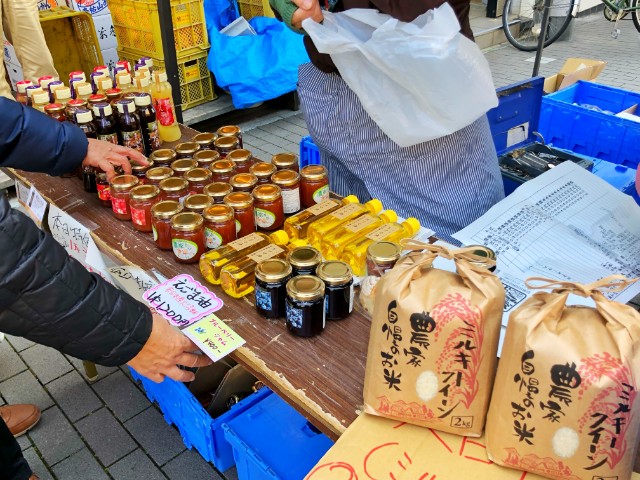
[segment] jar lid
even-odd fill
[[[100,102],[107,102],[107,98],[106,95],[102,94],[93,94],[89,96],[88,101],[90,103],[94,104]]]
[[[116,76],[116,80],[117,84],[124,84],[128,85],[132,83],[132,79],[130,74],[128,72],[124,71],[125,72],[119,73]]]
[[[197,167],[197,161],[190,158],[184,158],[176,160],[171,163],[171,169],[175,172],[180,172],[184,173]]]
[[[50,99],[50,97],[48,93],[43,91],[42,92],[38,92],[33,94],[32,97],[32,102],[40,104],[44,103],[48,103]]]
[[[203,214],[205,219],[212,222],[223,222],[231,220],[234,218],[234,212],[233,208],[227,205],[220,204],[222,205],[216,205],[210,206],[205,209]]]
[[[282,281],[290,276],[292,272],[292,268],[289,263],[281,259],[269,259],[258,263],[255,269],[255,276],[258,280],[269,283]]]
[[[318,250],[310,246],[301,246],[290,251],[287,258],[290,264],[297,268],[306,268],[318,266],[322,261],[322,255]]]
[[[223,126],[218,129],[217,132],[218,137],[237,137],[241,134],[241,130],[239,126],[231,125],[226,125],[228,126]]]
[[[203,145],[210,145],[214,142],[217,137],[217,135],[213,133],[206,132],[204,133],[200,133],[193,137],[192,141],[202,146]]]
[[[231,178],[229,182],[232,187],[237,188],[250,188],[256,185],[258,181],[257,177],[255,175],[248,173],[241,173],[235,175]]]
[[[16,83],[16,88],[17,86],[18,93],[26,93],[26,89],[28,86],[32,86],[32,82],[29,80],[22,80],[17,82]]]
[[[79,123],[91,123],[93,120],[93,115],[91,111],[87,109],[77,109],[75,113],[76,122]]]
[[[309,275],[302,275],[294,277],[288,281],[286,287],[287,293],[292,299],[300,301],[312,301],[324,297],[325,291],[325,285],[323,281],[317,277]]]
[[[209,180],[212,176],[211,171],[205,168],[197,167],[192,169],[185,173],[185,178],[190,182],[203,182]]]
[[[179,213],[172,217],[171,221],[171,225],[172,229],[179,231],[188,232],[197,230],[202,227],[204,222],[203,217],[199,213],[191,212],[183,212]]]
[[[342,285],[347,283],[352,280],[353,276],[351,268],[347,263],[340,261],[328,261],[321,264],[316,271],[316,275],[328,285]]]
[[[139,164],[131,163],[131,168],[133,172],[141,173],[145,172],[150,169],[154,166],[154,164],[153,160],[147,159],[148,165],[143,165]]]
[[[70,88],[66,87],[62,87],[55,90],[55,96],[56,100],[62,100],[71,98],[71,92]]]
[[[44,110],[48,112],[50,111],[54,112],[61,111],[65,108],[64,107],[62,104],[56,103],[50,103],[44,107]]]
[[[171,149],[158,149],[151,154],[153,158],[157,163],[161,163],[166,164],[171,162],[176,156],[176,152]]]
[[[221,149],[232,149],[238,146],[239,142],[237,138],[233,136],[228,137],[226,136],[218,137],[214,142],[214,147]]]
[[[367,257],[377,263],[387,263],[397,261],[402,253],[402,247],[397,243],[386,241],[380,241],[371,243],[367,250]]]
[[[147,106],[151,105],[151,96],[146,93],[137,94],[134,100],[136,106]]]
[[[158,182],[165,179],[170,178],[173,174],[173,170],[168,167],[153,167],[146,171],[145,175],[147,179]],[[153,162],[153,160],[149,160],[149,162]]]
[[[219,182],[215,182],[208,185],[204,187],[204,193],[214,198],[222,198],[231,193],[232,193],[233,189],[228,183]]]
[[[151,212],[152,216],[163,219],[168,219],[181,212],[182,212],[183,208],[178,201],[172,200],[164,200],[154,204],[151,208]]]
[[[224,197],[224,203],[229,206],[235,208],[247,208],[253,205],[254,201],[252,195],[246,192],[232,192]]]
[[[182,178],[174,177],[170,177],[160,181],[159,186],[160,189],[165,192],[176,192],[182,190],[188,190],[188,183],[186,179]]]
[[[106,102],[97,102],[92,104],[93,111],[95,116],[99,117],[103,115],[106,116],[110,116],[114,113],[110,104]],[[75,100],[72,102],[80,101],[82,100]],[[68,103],[71,104],[71,102]]]
[[[250,167],[250,173],[254,175],[259,178],[269,178],[277,171],[276,166],[270,163],[264,162],[256,163]]]
[[[74,88],[77,94],[82,95],[86,95],[91,93],[92,92],[92,88],[90,84],[86,82],[80,82],[82,83],[78,83],[74,84]]]
[[[327,170],[324,166],[320,165],[307,165],[301,169],[300,176],[308,180],[317,180],[325,178],[328,174]]]
[[[236,163],[243,163],[248,161],[252,159],[252,154],[249,150],[243,149],[237,149],[228,153],[227,158],[232,161]]]
[[[199,150],[201,148],[200,147],[197,143],[193,142],[186,142],[176,145],[175,150],[178,154],[192,154]]]
[[[233,172],[235,169],[235,165],[232,161],[223,159],[215,161],[210,167],[210,170],[214,173],[220,174],[229,173]]]
[[[81,107],[86,107],[88,102],[82,99],[70,99],[67,104],[68,106]]]
[[[116,102],[116,106],[119,112],[120,113],[124,113],[125,111],[130,113],[135,111],[135,106],[133,101],[129,99],[121,99]]]
[[[193,155],[193,159],[197,161],[200,164],[211,164],[216,161],[219,160],[220,156],[218,152],[214,150],[200,150]]]
[[[495,251],[485,246],[481,245],[469,245],[464,248],[478,247],[478,249],[469,253],[487,260],[487,263],[481,259],[476,259],[468,258],[463,256],[466,260],[473,264],[478,266],[487,267],[495,265],[496,257]]]
[[[213,204],[213,200],[208,195],[204,194],[191,194],[185,198],[183,204],[185,209],[192,211],[202,211]]]
[[[289,152],[285,152],[283,153],[279,153],[272,156],[271,163],[282,169],[292,167],[290,166],[298,165],[298,157],[296,154]]]
[[[147,200],[152,199],[156,197],[161,193],[158,187],[154,185],[141,185],[133,188],[130,193],[130,200]]]
[[[110,187],[116,191],[120,191],[130,189],[138,185],[139,180],[136,176],[132,175],[120,175],[113,178],[110,183]]]
[[[98,88],[102,90],[107,90],[113,88],[113,82],[111,78],[107,77],[102,78],[102,77],[98,79],[97,80]]]
[[[283,169],[278,171],[272,175],[271,180],[274,183],[281,186],[290,186],[294,185],[299,182],[300,178],[300,174],[296,171],[287,169]]]
[[[282,197],[282,192],[279,186],[271,184],[264,184],[258,186],[253,189],[252,194],[256,200],[265,201],[274,201]]]
[[[105,90],[105,94],[108,98],[112,100],[122,94],[122,90],[119,88],[112,88]]]

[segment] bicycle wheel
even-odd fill
[[[632,12],[632,17],[634,25],[639,33],[640,31],[640,0],[634,0],[632,4],[634,9]]]
[[[616,22],[618,13],[611,8],[605,3],[604,7],[603,12],[604,17],[610,22]],[[618,11],[629,7],[629,0],[622,0],[616,5],[615,2],[611,2],[616,6],[618,7]],[[629,11],[623,11],[620,19],[624,19],[627,15]]]
[[[502,22],[507,40],[515,47],[523,51],[535,51],[541,34],[541,27],[545,0],[506,0],[503,10]],[[553,0],[549,22],[545,34],[544,47],[549,46],[561,36],[568,26],[572,18],[572,13],[575,0]]]

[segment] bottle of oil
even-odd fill
[[[364,204],[355,203],[346,205],[324,217],[310,224],[307,230],[307,240],[310,245],[320,251],[323,238],[327,234],[334,229],[366,213],[372,213],[377,215],[382,209],[382,204],[378,199],[374,199]]]
[[[252,233],[242,238],[205,253],[201,256],[199,265],[201,273],[208,282],[217,285],[221,283],[220,276],[222,268],[233,261],[239,259],[264,247],[270,244],[282,246],[287,244],[289,240],[288,236],[283,230],[279,230],[268,235],[258,232]]]
[[[353,271],[354,275],[363,276],[366,270],[366,254],[368,246],[372,243],[378,241],[385,241],[396,242],[404,238],[409,238],[415,236],[420,228],[420,224],[418,220],[414,218],[409,218],[401,224],[395,223],[385,224],[375,229],[364,237],[359,239],[345,247],[340,259],[350,265]]]
[[[384,224],[397,222],[397,215],[395,211],[391,210],[385,210],[378,216],[367,214],[362,215],[353,220],[334,229],[327,235],[323,237],[321,247],[321,253],[326,260],[337,260],[346,246],[369,233]]]
[[[310,224],[318,220],[343,206],[348,204],[359,203],[358,197],[350,195],[340,201],[335,199],[328,199],[290,217],[285,220],[284,229],[291,239],[306,239],[307,235],[307,229]]]

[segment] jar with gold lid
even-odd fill
[[[110,183],[110,193],[112,209],[115,217],[121,220],[131,220],[130,201],[130,191],[139,184],[139,179],[133,175],[120,175],[113,178]]]
[[[230,152],[239,148],[240,146],[240,141],[235,137],[232,136],[228,137],[219,137],[215,140],[214,144],[216,151],[218,151],[221,157],[221,158],[225,158]]]
[[[293,276],[304,275],[315,275],[316,269],[322,261],[322,255],[318,250],[310,246],[302,246],[295,248],[288,253],[287,260],[291,265],[292,267]]]
[[[273,174],[270,181],[281,188],[282,192],[284,211],[285,215],[293,215],[301,210],[300,185],[300,177],[299,173],[293,170],[284,169],[286,170],[280,170]]]
[[[329,198],[328,173],[326,168],[321,165],[307,165],[301,169],[300,174],[301,178],[300,185],[300,192],[302,208],[308,208]]]
[[[286,302],[287,292],[286,287],[287,283],[291,277],[292,271],[291,265],[284,260],[275,258],[262,261],[257,264],[255,271],[255,302],[258,313],[267,318],[281,318],[286,316]]]
[[[131,166],[132,174],[137,177],[140,181],[141,185],[148,183],[147,182],[146,172],[153,168],[154,164],[153,160],[147,160],[148,165],[143,165],[132,163]]]
[[[163,180],[169,178],[173,176],[173,171],[171,168],[163,166],[159,167],[155,167],[149,168],[145,173],[145,184],[157,185]]]
[[[496,269],[496,255],[495,251],[485,246],[481,245],[469,245],[464,248],[477,247],[478,249],[471,252],[471,254],[475,256],[481,258],[467,258],[467,261],[472,264],[478,266],[486,268],[493,273]]]
[[[181,204],[183,200],[189,193],[189,185],[187,180],[183,178],[173,177],[162,180],[159,185],[161,192],[161,198],[164,200],[178,200]]]
[[[277,170],[274,164],[264,162],[258,162],[253,164],[250,168],[250,173],[254,175],[258,178],[258,185],[266,184],[271,183],[271,177]]]
[[[209,168],[214,162],[220,159],[220,156],[218,152],[214,150],[203,149],[199,151],[194,154],[193,159],[197,161],[199,167],[205,168]]]
[[[192,141],[198,144],[201,150],[214,150],[214,142],[217,137],[216,133],[204,132],[205,133],[200,133],[196,135],[192,139]]]
[[[203,214],[205,221],[205,244],[207,249],[214,249],[233,241],[237,238],[234,209],[227,205],[214,205],[206,208]]]
[[[233,187],[234,191],[245,192],[249,193],[253,191],[258,182],[257,176],[249,173],[239,173],[230,178],[229,184]]]
[[[220,127],[217,131],[218,138],[222,138],[226,137],[229,138],[234,137],[232,138],[237,138],[240,148],[243,148],[242,136],[242,132],[239,126],[235,125],[228,125]]]
[[[354,291],[353,286],[353,274],[351,268],[347,263],[340,261],[328,261],[319,265],[316,270],[316,275],[324,282],[325,286],[326,306],[325,304],[326,319],[331,320],[340,320],[345,318],[352,312],[353,308]]]
[[[178,159],[183,158],[192,158],[193,156],[200,148],[199,144],[195,142],[184,142],[175,146],[175,151]]]
[[[171,233],[171,218],[177,214],[182,212],[183,208],[178,201],[172,200],[164,200],[154,204],[151,208],[153,237],[157,247],[163,250],[172,250]]]
[[[130,193],[130,206],[132,222],[135,229],[142,232],[152,232],[151,207],[160,200],[160,191],[158,187],[154,185],[140,185],[133,188]]]
[[[176,160],[171,163],[171,168],[174,172],[174,176],[179,177],[184,177],[185,173],[192,169],[196,168],[198,166],[197,162],[191,158],[181,158]]]
[[[284,215],[282,194],[280,189],[277,185],[269,184],[256,186],[252,192],[254,199],[254,208],[255,222],[259,231],[273,231],[283,228],[285,218]]]
[[[295,153],[288,152],[273,154],[271,162],[278,170],[282,170],[286,169],[295,171],[299,173],[299,162],[298,157]]]
[[[186,197],[183,202],[183,206],[185,210],[190,211],[197,213],[203,214],[204,210],[214,204],[212,198],[205,194],[199,193],[195,194],[191,194]]]
[[[222,159],[213,162],[210,167],[213,175],[213,182],[221,182],[228,183],[232,177],[237,173],[235,165],[231,160]]]
[[[250,173],[250,169],[254,162],[253,155],[249,150],[243,149],[236,149],[228,153],[226,159],[234,162],[236,169],[238,173]]]
[[[317,277],[308,275],[292,277],[287,283],[286,288],[287,292],[286,305],[286,326],[290,332],[298,336],[305,337],[311,337],[319,334],[325,329],[325,286],[323,281]]]
[[[203,192],[212,198],[213,202],[216,204],[224,204],[224,197],[233,191],[232,187],[227,183],[215,182],[208,185],[204,188]]]
[[[380,278],[389,270],[393,268],[400,257],[402,252],[402,248],[398,243],[387,241],[377,241],[370,244],[367,249],[366,258],[366,273],[360,284],[359,303],[366,312],[372,315],[375,298],[375,292]]]
[[[204,221],[202,215],[192,212],[182,212],[173,216],[171,220],[171,239],[174,258],[180,263],[197,263],[204,252],[205,254]]]
[[[234,212],[236,224],[237,238],[241,238],[252,233],[256,232],[255,218],[254,213],[254,200],[251,194],[244,192],[232,192],[224,197],[224,203],[234,209]]]
[[[175,151],[171,149],[165,149],[159,149],[154,151],[150,157],[154,162],[155,166],[164,166],[169,167],[173,161],[177,160],[177,155]]]
[[[205,168],[194,168],[185,173],[184,177],[189,183],[189,190],[191,194],[198,193],[203,193],[205,187],[211,183],[212,177],[212,172]]]

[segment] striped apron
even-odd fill
[[[299,67],[298,91],[302,109],[311,137],[320,150],[322,164],[328,168],[331,189],[339,195],[355,194],[363,202],[376,198],[381,200],[385,208],[395,210],[400,217],[417,217],[423,226],[433,229],[439,238],[459,244],[451,235],[480,217],[493,205],[505,196],[496,154],[486,116],[453,134],[410,147],[401,148],[381,131],[363,108],[357,97],[338,74],[325,74],[309,62]]]

